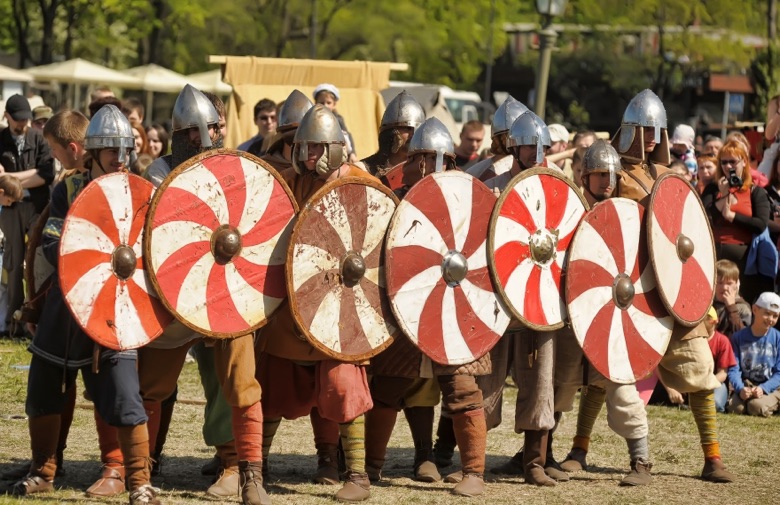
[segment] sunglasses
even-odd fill
[[[721,159],[720,161],[721,165],[727,166],[730,165],[736,165],[743,161],[739,158],[738,160],[732,159],[727,160],[725,159]]]

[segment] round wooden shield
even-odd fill
[[[25,251],[25,263],[24,278],[26,285],[26,300],[30,301],[36,298],[48,284],[47,281],[55,271],[54,266],[49,263],[44,256],[41,242],[42,238],[43,230],[48,220],[50,208],[48,204],[43,210],[34,224],[30,229],[27,235],[27,247]]]
[[[343,361],[361,361],[376,355],[390,345],[398,330],[389,306],[384,283],[384,237],[398,201],[391,191],[378,182],[367,178],[348,177],[335,180],[318,191],[300,212],[291,237],[287,261],[287,288],[292,313],[299,327],[310,343],[324,354]]]
[[[575,186],[561,172],[543,168],[534,168],[523,172],[512,180],[501,194],[492,214],[488,239],[488,258],[490,270],[499,293],[513,315],[528,327],[542,331],[558,329],[563,326],[566,315],[562,281],[568,248],[578,225],[587,209],[587,203]]]
[[[510,316],[494,290],[487,266],[487,235],[491,211],[497,198],[482,182],[462,172],[448,171],[427,176],[413,186],[399,205],[389,227],[386,248],[386,281],[392,309],[403,332],[432,360],[443,365],[461,365],[478,359],[495,345],[509,324]]]
[[[91,338],[103,346],[116,350],[133,349],[143,346],[159,336],[172,317],[160,302],[148,279],[143,260],[142,244],[144,224],[154,189],[151,183],[136,175],[122,172],[104,175],[94,180],[83,189],[70,207],[62,229],[58,269],[60,284],[65,301],[78,323]]]
[[[211,338],[231,338],[250,333],[263,325],[286,296],[284,266],[289,238],[297,208],[289,189],[275,170],[262,160],[231,150],[212,150],[189,159],[174,169],[155,193],[147,221],[145,247],[151,280],[166,306],[182,324]]]
[[[680,323],[686,326],[695,326],[703,320],[713,301],[715,289],[715,269],[716,253],[709,221],[699,196],[685,179],[676,174],[666,173],[655,182],[648,209],[647,225],[650,257],[655,273],[661,299],[672,316]]]
[[[381,182],[388,188],[393,191],[397,190],[403,187],[403,169],[405,162],[397,165],[391,168],[384,173],[380,178]]]
[[[583,218],[570,246],[567,273],[565,279],[567,305],[572,327],[585,355],[593,366],[606,377],[617,383],[631,384],[644,377],[656,367],[667,349],[675,320],[666,311],[658,295],[652,265],[648,257],[645,235],[644,208],[635,202],[624,198],[612,198],[596,205]]]

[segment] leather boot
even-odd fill
[[[243,505],[271,505],[271,500],[263,487],[262,468],[262,462],[257,462],[239,461],[240,485],[242,501]]]
[[[314,437],[315,446],[318,458],[317,463],[317,470],[313,480],[314,483],[325,485],[337,485],[340,483],[339,460],[339,428],[338,423],[324,418],[319,414],[319,410],[315,406],[310,413],[310,420]],[[264,437],[266,435],[264,423]],[[264,459],[265,464],[268,459]]]
[[[26,476],[14,484],[11,489],[11,494],[20,496],[53,491],[53,482],[56,472],[56,452],[59,439],[60,415],[56,414],[44,416],[31,417],[28,421],[32,454],[32,463]]]
[[[345,482],[341,489],[336,493],[335,498],[340,501],[345,502],[357,502],[367,500],[370,496],[370,482],[367,474],[352,471],[348,471],[345,476]]]
[[[240,483],[238,463],[238,458],[233,441],[216,446],[217,456],[222,463],[217,479],[208,489],[206,493],[210,496],[221,498],[228,498],[238,496],[240,491]]]
[[[146,424],[136,425],[137,426],[121,427],[117,428],[119,441],[123,454],[127,486],[131,494],[140,488],[147,486],[151,487],[150,483],[151,469],[151,461],[149,455],[149,444],[148,433]],[[138,499],[143,501],[145,494],[140,493]],[[146,503],[142,501],[139,503]]]
[[[154,461],[152,475],[159,475],[161,468],[162,454],[169,430],[176,401],[176,391],[170,397],[162,402],[159,406],[158,426],[155,438],[152,438],[150,433],[150,444],[153,444],[153,450],[151,451]]]
[[[522,450],[513,455],[506,463],[490,469],[490,472],[494,474],[501,475],[519,476],[524,474],[523,457],[523,452]]]
[[[548,434],[548,430],[526,430],[524,433],[525,438],[524,442],[523,457],[524,476],[526,483],[533,484],[539,486],[555,486],[556,482],[547,475],[544,470],[546,459],[546,451]]]
[[[316,445],[317,457],[318,455],[317,470],[313,482],[317,484],[328,485],[335,485],[339,484],[340,480],[338,468],[338,444],[327,444],[321,443]]]
[[[161,503],[157,496],[159,494],[160,490],[154,487],[150,484],[146,484],[130,491],[129,500],[130,505],[160,505]]]
[[[98,412],[94,410],[94,419],[97,432],[100,455],[102,465],[99,478],[87,489],[86,495],[96,497],[111,497],[123,493],[125,489],[125,473],[123,457],[119,442],[117,429],[105,422]]]
[[[570,480],[568,474],[562,470],[559,464],[555,459],[553,453],[553,435],[557,427],[561,417],[561,412],[555,412],[555,427],[549,432],[548,437],[546,451],[546,460],[544,469],[546,474],[557,482],[566,482]]]
[[[484,475],[487,427],[483,408],[470,411],[457,413],[452,416],[452,421],[454,433],[461,456],[463,479],[453,488],[452,492],[457,495],[470,497],[482,495],[485,489],[483,475]]]
[[[57,466],[56,477],[65,476],[64,461],[64,451],[67,447],[67,440],[72,423],[74,414],[77,392],[75,382],[66,393],[66,401],[61,416],[59,438],[57,452]]]
[[[216,455],[202,465],[201,470],[201,475],[210,476],[216,476],[222,468],[222,463],[218,455]]]
[[[112,497],[120,494],[125,491],[125,470],[123,466],[118,466],[103,465],[101,469],[101,474],[97,481],[86,490],[86,494],[91,497]]]
[[[454,452],[456,446],[456,442],[453,427],[453,422],[451,418],[443,415],[440,417],[437,429],[436,440],[433,447],[435,462],[438,467],[447,467],[452,465]]]
[[[718,458],[709,458],[705,459],[705,463],[701,475],[702,479],[712,482],[721,483],[729,483],[734,482],[735,478],[733,474],[727,470],[721,458],[717,457]]]
[[[390,408],[375,406],[365,414],[365,470],[371,482],[378,482],[381,478],[381,472],[385,462],[387,446],[388,444],[397,419],[397,410]]]
[[[414,466],[414,479],[421,482],[437,482],[441,480],[441,476],[433,460],[432,448],[433,444],[432,436],[434,415],[434,411],[433,407],[410,407],[403,410],[410,428],[415,449]]]
[[[647,485],[652,482],[652,477],[650,471],[652,467],[651,463],[640,460],[633,460],[631,463],[631,469],[630,473],[626,475],[620,483],[620,486],[636,486]]]
[[[588,470],[587,461],[586,462],[587,451],[577,447],[573,447],[565,459],[560,465],[561,469],[569,473]]]

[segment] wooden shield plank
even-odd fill
[[[65,301],[78,323],[93,340],[106,347],[118,350],[137,348],[147,344],[159,336],[172,317],[160,302],[149,281],[144,267],[142,245],[144,223],[154,189],[151,183],[135,175],[126,173],[113,173],[99,177],[85,187],[71,205],[62,229],[58,270],[61,288]]]
[[[387,170],[380,178],[381,182],[388,188],[393,191],[397,190],[403,187],[403,168],[405,162],[397,165]]]
[[[506,305],[514,316],[528,327],[542,331],[554,330],[563,326],[566,313],[563,291],[563,278],[568,248],[579,223],[587,209],[587,203],[579,191],[562,173],[544,168],[534,168],[523,172],[509,183],[500,196],[492,214],[488,242],[488,262],[495,284]]]
[[[207,152],[189,159],[174,169],[155,193],[147,221],[145,247],[151,280],[165,305],[179,321],[193,330],[214,338],[231,338],[250,333],[262,326],[286,297],[284,266],[289,238],[297,208],[289,189],[275,170],[262,160],[237,151],[220,149]]]
[[[341,361],[362,361],[376,355],[390,345],[398,330],[389,306],[384,283],[384,239],[389,223],[398,203],[391,191],[376,181],[367,178],[348,177],[338,179],[320,189],[306,204],[299,215],[291,238],[287,261],[287,287],[292,314],[304,335],[313,346],[325,354]]]
[[[418,348],[435,362],[445,365],[460,365],[479,359],[495,345],[508,326],[510,317],[494,289],[487,266],[487,235],[491,212],[497,198],[482,182],[462,172],[448,171],[427,176],[412,187],[398,207],[389,227],[386,248],[386,278],[391,307],[402,330]]]
[[[643,206],[624,198],[612,198],[596,205],[586,214],[573,238],[569,251],[567,274],[565,280],[567,305],[572,327],[586,357],[599,372],[614,382],[628,384],[633,383],[649,374],[660,361],[668,346],[675,320],[666,312],[657,290],[652,265],[648,257],[645,229],[645,212]]]
[[[695,326],[703,320],[713,301],[715,290],[715,269],[716,253],[709,221],[699,197],[689,183],[678,174],[666,173],[655,182],[649,205],[647,225],[650,257],[652,262],[661,298],[671,315],[680,323],[686,326]]]

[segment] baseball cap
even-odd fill
[[[695,138],[695,133],[694,129],[690,126],[686,124],[681,124],[676,127],[673,134],[671,141],[672,144],[682,144],[686,145],[688,149],[692,149],[694,144]]]
[[[28,101],[23,95],[15,94],[8,98],[6,102],[6,112],[11,116],[14,121],[19,121],[32,119],[32,113],[30,105]]]
[[[339,89],[335,85],[327,83],[320,84],[314,89],[313,96],[316,101],[316,96],[323,91],[327,91],[331,93],[335,96],[336,100],[340,99]]]
[[[52,108],[47,106],[40,106],[33,109],[32,113],[32,117],[33,121],[37,121],[43,119],[47,119],[47,120],[51,118],[53,114]]]
[[[548,125],[548,129],[550,136],[552,143],[561,142],[569,142],[569,132],[564,126],[560,124],[555,123]]]
[[[754,305],[758,307],[763,308],[775,313],[780,313],[780,296],[773,292],[763,292],[756,301]]]
[[[712,319],[716,321],[718,321],[718,316],[717,311],[714,306],[710,306],[710,307],[707,313],[707,316]]]

